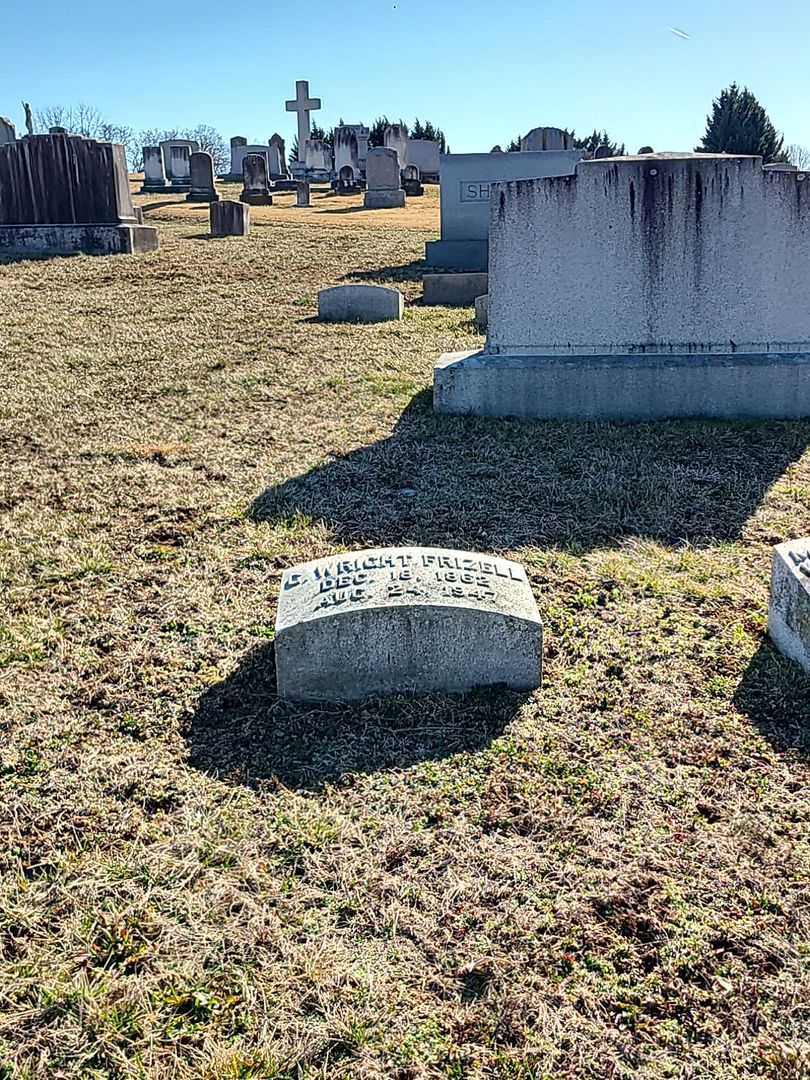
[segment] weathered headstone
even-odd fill
[[[405,206],[405,193],[401,186],[401,176],[399,162],[396,150],[388,147],[376,147],[369,151],[366,166],[366,190],[364,198],[364,206],[368,209],[396,208]]]
[[[488,322],[488,308],[489,298],[487,293],[476,298],[474,304],[474,323],[477,330],[481,333],[486,333]]]
[[[402,318],[404,304],[402,295],[398,290],[388,287],[373,285],[349,284],[321,290],[318,295],[319,317],[324,322],[359,322],[372,323],[398,320]]]
[[[466,154],[442,155],[440,161],[440,202],[441,240],[426,243],[426,262],[432,268],[455,268],[473,271],[487,271],[491,187],[495,182],[550,176],[573,175],[576,164],[584,155],[581,150],[559,150],[561,151]]]
[[[247,154],[243,160],[243,189],[240,195],[240,201],[252,205],[272,205],[273,200],[270,192],[267,173],[267,158],[261,154]]]
[[[167,180],[164,168],[163,156],[159,146],[148,146],[143,148],[144,170],[144,182],[141,190],[142,194],[155,193],[162,193],[167,191]]]
[[[610,147],[604,144],[597,147],[594,152],[593,157],[596,159],[602,159],[612,157],[612,151]]]
[[[562,129],[551,127],[539,127],[532,130],[520,140],[520,152],[543,151],[562,151],[575,149],[572,134]]]
[[[350,165],[344,165],[338,172],[335,188],[336,193],[340,195],[353,195],[358,193],[362,190],[357,178],[357,175]]]
[[[641,155],[654,154],[655,152],[651,146],[645,145],[640,148],[638,152],[639,156]]]
[[[525,692],[541,685],[542,624],[524,568],[518,563],[478,553],[413,547],[359,551],[296,566],[283,573],[275,627],[275,655],[279,696],[302,701],[346,701],[402,693],[462,693],[478,687],[501,686]]]
[[[190,154],[190,190],[187,196],[187,201],[208,202],[214,202],[220,199],[215,186],[213,160],[211,153],[201,151]]]
[[[306,181],[298,181],[296,184],[296,207],[301,208],[307,208],[310,206],[311,192],[310,183]]]
[[[384,146],[393,149],[397,154],[400,170],[402,170],[408,162],[408,140],[407,128],[402,125],[396,124],[386,126],[384,133]]]
[[[247,151],[247,139],[242,136],[235,136],[230,139],[230,168],[229,177],[232,179],[241,178],[242,174],[242,161]]]
[[[307,173],[312,179],[321,180],[328,180],[331,175],[333,164],[330,148],[324,140],[318,139],[308,139],[305,145],[304,152],[304,163]]]
[[[359,149],[356,131],[353,127],[343,126],[335,129],[334,142],[334,168],[339,177],[342,169],[349,167],[352,171],[353,178],[359,177],[361,172],[359,154]]]
[[[402,171],[402,186],[407,196],[412,197],[424,196],[424,189],[421,183],[420,178],[419,169],[414,165],[406,165]]]
[[[740,419],[810,417],[810,182],[801,173],[766,172],[759,157],[684,153],[635,156],[579,162],[574,177],[518,181],[497,186],[492,196],[488,339],[483,353],[444,355],[435,371],[434,404],[439,412],[548,418],[639,420],[685,417]]]
[[[68,135],[29,136],[0,146],[0,254],[24,255],[75,254],[131,254],[158,250],[157,229],[138,224],[132,202],[124,146]]]
[[[190,171],[190,161],[191,151],[187,145],[176,144],[171,147],[171,185],[173,189],[186,191],[190,189],[191,178]]]
[[[270,139],[270,147],[273,148],[278,156],[279,168],[277,176],[271,169],[270,179],[273,180],[286,179],[289,175],[285,141],[278,133],[274,133]]]
[[[0,116],[0,145],[16,142],[16,132],[15,125],[7,118]]]
[[[243,203],[230,200],[221,200],[210,204],[210,227],[211,235],[215,237],[236,236],[247,236],[250,230],[250,206]]]
[[[298,141],[298,148],[299,162],[304,164],[304,155],[306,144],[310,138],[310,112],[321,110],[321,99],[309,97],[309,81],[299,80],[296,84],[296,98],[286,101],[286,111],[297,113]]]
[[[799,663],[806,672],[810,675],[810,536],[776,546],[773,551],[772,574],[768,626],[769,636],[782,653]]]
[[[187,146],[189,158],[191,153],[200,150],[200,146],[198,141],[190,139],[175,138],[165,140],[160,143],[161,152],[163,157],[164,170],[168,180],[171,182],[175,179],[172,169],[172,154],[174,146]],[[184,175],[187,183],[188,181],[188,174],[187,171]]]
[[[415,165],[419,171],[420,178],[423,182],[438,183],[440,168],[441,145],[437,140],[420,140],[409,138],[407,146],[408,152],[407,165]]]

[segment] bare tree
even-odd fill
[[[788,146],[786,150],[789,162],[802,170],[810,170],[810,148],[795,143]]]

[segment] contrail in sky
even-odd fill
[[[670,31],[675,35],[683,39],[690,39],[691,35],[684,31],[680,29],[673,27],[669,27]]]

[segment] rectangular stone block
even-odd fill
[[[80,254],[96,255],[141,254],[159,250],[159,231],[154,227],[137,224],[131,225],[56,224],[41,225],[0,226],[0,256],[20,257],[65,256]]]
[[[763,419],[810,417],[810,353],[742,355],[679,355],[661,354],[572,356],[497,354],[475,351],[444,354],[434,369],[434,407],[437,412],[486,416],[506,416],[541,419],[640,420],[672,418]]]
[[[430,241],[426,243],[426,264],[432,268],[486,272],[488,268],[488,240],[448,240]]]
[[[774,548],[768,627],[769,635],[776,646],[782,653],[800,664],[805,671],[810,675],[810,536],[805,538],[786,542]]]
[[[423,276],[424,295],[423,304],[433,306],[472,306],[477,298],[488,292],[488,273],[448,273],[446,274],[427,274]]]
[[[502,685],[515,690],[529,690],[541,685],[542,624],[525,571],[520,564],[484,554],[428,548],[408,547],[353,552],[296,566],[283,573],[276,620],[275,648],[279,696],[295,700],[344,701],[401,693],[465,692],[476,687]]]
[[[324,322],[361,322],[370,323],[399,320],[402,318],[404,305],[402,294],[396,289],[378,285],[350,284],[321,290],[318,295],[319,317]]]
[[[386,209],[401,208],[406,205],[405,191],[401,189],[397,190],[387,189],[366,190],[364,197],[364,209]]]
[[[222,200],[210,204],[210,225],[211,235],[215,237],[234,236],[244,236],[249,234],[250,228],[250,208],[247,204],[230,200]]]

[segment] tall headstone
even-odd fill
[[[810,674],[810,536],[775,546],[773,553],[771,589],[769,610],[768,631],[773,642],[782,653],[799,663],[806,673]]]
[[[16,132],[15,125],[7,118],[0,116],[0,145],[16,142]]]
[[[393,124],[386,127],[384,133],[384,146],[395,150],[398,158],[400,170],[408,163],[408,139],[407,128],[402,125],[397,124]]]
[[[358,551],[292,567],[283,573],[275,626],[275,654],[279,697],[305,701],[345,701],[401,693],[461,693],[480,687],[502,686],[523,692],[540,686],[542,662],[542,624],[526,573],[520,564],[484,554],[429,548],[410,547]]]
[[[190,161],[191,151],[187,145],[176,144],[171,147],[171,184],[173,188],[186,191],[190,189],[191,178],[190,169]]]
[[[551,127],[539,127],[532,130],[520,140],[520,150],[524,152],[535,151],[570,150],[574,149],[573,135],[562,129]]]
[[[810,416],[810,185],[804,174],[765,171],[760,157],[684,153],[632,156],[579,162],[573,177],[518,181],[495,186],[491,205],[488,339],[483,353],[445,355],[436,370],[433,399],[439,412],[588,420],[652,420],[660,418],[784,419]]]
[[[270,137],[269,143],[272,153],[271,160],[270,179],[274,181],[287,179],[289,175],[287,164],[286,148],[284,139],[276,133]]]
[[[187,196],[187,201],[204,202],[214,202],[220,200],[215,186],[213,160],[210,153],[199,151],[190,155],[190,190]]]
[[[243,161],[243,190],[240,196],[240,201],[252,205],[272,205],[273,200],[270,192],[267,171],[267,160],[265,156],[260,154],[247,154]]]
[[[365,209],[379,209],[405,207],[405,193],[401,186],[401,174],[397,151],[390,147],[376,147],[369,151],[366,168],[366,190],[364,198]]]
[[[286,101],[286,111],[297,113],[298,141],[298,148],[299,160],[303,165],[304,161],[303,155],[305,147],[310,138],[310,112],[321,110],[321,99],[309,97],[309,83],[305,80],[298,80],[296,84],[296,98]]]
[[[165,140],[160,143],[161,152],[162,152],[165,173],[169,181],[173,181],[175,177],[172,170],[172,154],[174,146],[184,146],[188,148],[188,155],[201,149],[198,141],[190,139],[176,138]],[[186,171],[186,183],[188,180],[188,174]]]
[[[352,173],[352,179],[359,177],[361,172],[359,154],[359,149],[356,131],[353,127],[342,126],[335,129],[334,140],[334,168],[339,178],[344,168],[350,168]]]
[[[157,229],[138,224],[132,201],[124,146],[62,134],[30,136],[0,146],[0,254],[27,255],[67,254],[129,254],[158,250]]]
[[[161,193],[167,191],[167,179],[165,173],[162,153],[159,146],[148,146],[143,148],[144,170],[144,182],[140,192],[146,194],[156,192]]]
[[[230,139],[230,171],[229,175],[233,178],[241,177],[242,173],[242,161],[246,153],[247,139],[242,136],[235,136]]]
[[[250,209],[249,205],[231,200],[222,200],[210,204],[210,225],[211,235],[215,237],[236,236],[243,236],[248,235],[250,228]]]

